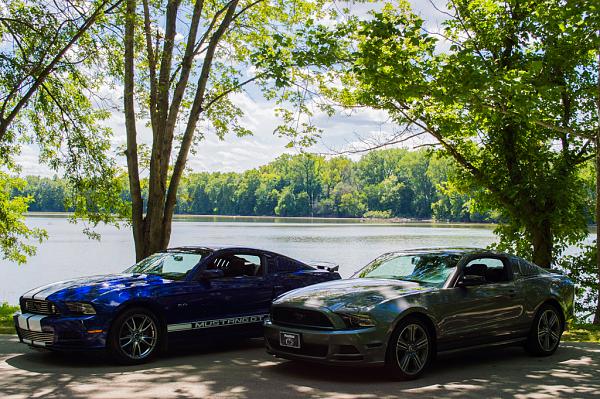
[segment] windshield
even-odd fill
[[[358,273],[358,278],[388,278],[408,281],[412,281],[427,285],[442,286],[450,275],[456,270],[456,266],[462,255],[457,254],[441,253],[430,254],[429,253],[408,255],[395,253],[387,253],[376,259]]]
[[[156,253],[144,259],[125,270],[124,273],[143,274],[149,274],[158,275],[165,278],[177,280],[183,279],[202,259],[209,255],[210,251],[189,252],[191,253],[177,252],[168,252]]]

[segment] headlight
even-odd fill
[[[353,314],[337,313],[341,317],[348,328],[366,328],[375,326],[374,322],[370,316],[362,314]]]
[[[65,304],[69,311],[73,313],[89,315],[96,314],[96,312],[94,308],[90,303],[78,302],[66,302]]]

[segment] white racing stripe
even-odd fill
[[[49,296],[59,291],[69,287],[76,281],[74,280],[68,280],[55,283],[42,287],[32,296],[32,299],[39,300],[46,300],[48,296]]]
[[[18,315],[18,325],[20,329],[25,330],[40,332],[42,332],[41,321],[47,316],[43,315],[39,315],[27,313]]]
[[[29,325],[29,330],[38,332],[42,332],[41,321],[41,320],[45,318],[47,316],[41,315],[33,315],[27,319],[28,327]]]
[[[20,314],[18,317],[18,324],[19,328],[26,330],[28,330],[28,328],[27,319],[34,315],[30,314],[26,313],[27,314]]]

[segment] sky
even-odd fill
[[[242,125],[251,130],[253,135],[239,138],[233,135],[227,135],[224,140],[219,140],[214,134],[207,134],[204,140],[197,146],[197,150],[188,157],[188,169],[198,172],[204,171],[239,172],[257,167],[268,163],[284,153],[299,153],[299,149],[290,149],[285,147],[289,140],[278,137],[272,133],[280,121],[275,114],[275,104],[267,101],[259,95],[244,93],[236,93],[232,98],[233,102],[243,110],[245,115],[242,120]],[[395,129],[394,124],[389,122],[385,112],[371,109],[364,109],[353,113],[341,112],[334,116],[316,115],[313,121],[323,132],[317,143],[306,151],[329,155],[360,146],[358,138],[389,136]],[[39,162],[37,148],[31,145],[24,147],[17,160],[22,169],[22,175],[33,175],[50,176],[55,173]],[[431,31],[438,31],[444,16],[432,6],[430,0],[411,0],[414,10],[422,16],[426,22],[426,28]],[[104,123],[113,130],[113,144],[115,148],[125,144],[125,120],[122,113],[116,112]],[[138,123],[138,131],[141,137],[141,142],[150,142],[151,132],[142,123]],[[113,92],[102,93],[104,97],[108,96],[120,103],[122,93],[116,88]],[[419,138],[403,145],[408,148],[432,141],[427,138]],[[445,1],[433,0],[440,8]],[[121,158],[120,163],[124,164],[125,160]]]

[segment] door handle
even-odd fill
[[[507,289],[508,296],[512,298],[514,298],[516,295],[516,290],[514,289],[509,289],[508,291]]]

